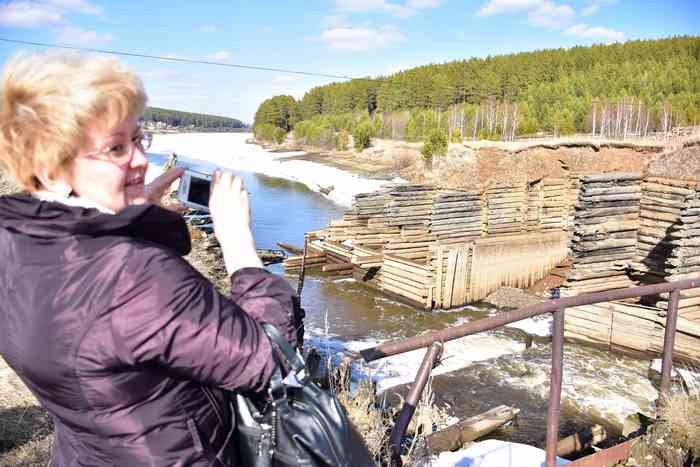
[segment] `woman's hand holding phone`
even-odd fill
[[[221,245],[227,271],[230,275],[239,269],[246,267],[262,267],[262,263],[257,254],[251,228],[250,206],[248,194],[244,187],[241,179],[230,174],[215,171],[212,178],[212,189],[209,204],[210,210],[214,224],[215,233]]]

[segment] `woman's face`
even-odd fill
[[[139,145],[134,143],[143,134],[136,116],[125,121],[115,128],[109,128],[103,123],[99,122],[87,128],[87,141],[85,147],[81,149],[69,168],[69,183],[74,192],[78,195],[116,212],[132,204],[142,204],[146,202],[145,177],[148,166],[148,159]]]

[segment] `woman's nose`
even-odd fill
[[[139,167],[143,166],[148,165],[149,162],[145,152],[136,145],[133,150],[133,154],[130,165],[133,168]]]

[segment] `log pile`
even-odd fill
[[[627,287],[635,285],[626,274],[627,266],[635,260],[639,217],[639,205],[641,197],[641,173],[615,173],[581,176],[580,181],[580,188],[576,207],[574,225],[575,232],[571,243],[572,257],[572,268],[564,285],[563,295],[572,295]]]
[[[573,210],[574,201],[571,196],[570,192],[568,179],[554,178],[544,178],[541,183],[541,199],[542,205],[539,220],[539,227],[541,231],[567,230],[569,217]]]
[[[466,242],[471,239],[476,238],[482,235],[482,194],[478,192],[460,191],[444,191],[437,193],[433,201],[430,222],[430,231],[441,245]]]
[[[433,299],[432,292],[435,282],[432,271],[426,265],[397,256],[384,253],[383,258],[383,263],[377,275],[377,284],[380,289],[401,297],[406,301],[424,309],[431,308]]]
[[[514,186],[494,187],[490,188],[484,193],[486,200],[486,209],[483,232],[487,235],[498,235],[521,232],[524,228],[528,197],[526,192],[525,185],[520,186]]]
[[[639,236],[637,247],[637,260],[633,265],[636,272],[644,282],[657,282],[680,279],[700,274],[700,192],[700,185],[696,182],[664,178],[649,177],[643,185],[643,194],[641,204]],[[680,315],[692,319],[700,319],[700,289],[682,291],[679,306]],[[659,307],[665,310],[668,306],[668,294],[663,294],[659,297],[644,297],[643,302]]]
[[[656,308],[628,302],[608,302],[599,304],[568,308],[565,315],[565,338],[591,344],[605,349],[646,356],[657,356],[662,352],[665,328],[665,312]],[[674,349],[674,359],[697,362],[700,358],[700,324],[679,316]]]

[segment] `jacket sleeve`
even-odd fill
[[[295,340],[294,325],[294,292],[284,279],[259,268],[247,268],[232,275],[232,301],[219,294],[213,285],[180,257],[156,247],[140,247],[129,256],[114,292],[110,309],[110,320],[118,358],[127,365],[157,364],[202,383],[227,389],[260,391],[266,386],[276,365],[272,348],[258,321],[274,324],[291,340]]]

